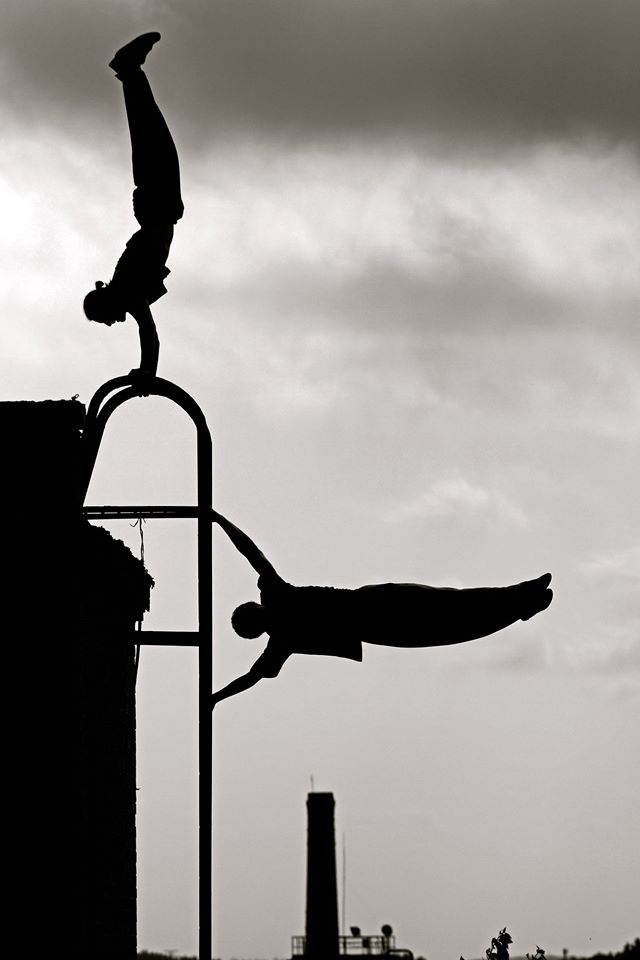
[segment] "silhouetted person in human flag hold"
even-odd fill
[[[134,188],[133,211],[140,228],[129,240],[109,282],[98,281],[84,299],[84,311],[89,320],[109,325],[124,321],[128,313],[136,320],[139,330],[141,353],[140,367],[132,370],[132,374],[155,377],[158,361],[159,343],[150,305],[166,293],[164,281],[170,271],[166,265],[176,223],[183,215],[184,207],[181,199],[179,164],[175,144],[162,114],[155,101],[147,78],[141,67],[153,45],[161,38],[158,32],[150,32],[137,37],[119,50],[109,64],[122,84],[131,142]]]
[[[442,588],[410,583],[387,583],[363,586],[355,589],[292,585],[283,580],[270,562],[246,534],[216,511],[211,511],[212,521],[218,524],[259,575],[260,602],[247,602],[237,607],[232,616],[232,626],[240,636],[251,639],[266,633],[269,637],[266,648],[248,672],[213,694],[212,705],[251,687],[263,678],[276,677],[289,656],[295,653],[333,656],[362,661],[362,642],[408,648],[440,646],[469,641],[494,633],[519,620],[527,620],[548,607],[552,600],[551,573],[511,586],[467,589]]]

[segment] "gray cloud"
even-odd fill
[[[637,104],[640,97],[637,40],[640,30],[640,5],[634,0],[425,0],[302,0],[194,0],[188,4],[115,2],[105,5],[66,0],[49,5],[25,0],[8,4],[3,15],[3,65],[10,87],[7,95],[15,109],[29,116],[49,112],[53,117],[96,110],[107,99],[105,75],[98,68],[118,44],[134,32],[156,26],[166,34],[164,56],[154,57],[153,75],[182,107],[182,132],[196,144],[233,133],[249,132],[288,139],[376,135],[419,136],[503,145],[589,134],[616,140],[637,138]]]
[[[3,7],[3,34],[0,43],[0,70],[3,80],[3,104],[28,129],[48,124],[66,128],[74,125],[74,119],[86,124],[86,114],[102,112],[104,76],[99,67],[114,45],[112,39],[118,35],[124,9],[123,4],[83,4],[77,0],[65,0],[55,5],[44,4],[36,0],[9,0]]]

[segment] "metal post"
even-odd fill
[[[197,515],[198,565],[199,732],[198,736],[199,768],[199,960],[212,960],[212,714],[211,710],[213,655],[212,586],[212,524],[211,519],[213,467],[212,462],[212,438],[202,410],[189,394],[172,382],[156,377],[140,385],[130,375],[109,380],[95,393],[89,405],[84,436],[86,467],[80,495],[84,500],[106,424],[113,412],[123,403],[136,396],[158,395],[166,397],[181,406],[194,422],[197,432],[197,509],[177,507],[172,516]],[[167,632],[158,635],[158,643],[168,643]],[[185,644],[185,635],[180,633],[178,642]]]
[[[200,960],[212,960],[212,807],[213,749],[211,701],[212,697],[213,653],[212,590],[213,575],[212,562],[212,524],[210,514],[212,503],[212,442],[206,422],[202,415],[202,422],[198,427],[198,505],[200,509],[198,520],[198,602],[200,643],[199,648],[199,893],[199,950]]]

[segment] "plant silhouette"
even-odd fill
[[[497,937],[492,938],[490,946],[485,950],[486,960],[509,960],[509,947],[512,942],[512,938],[505,928],[499,931]]]

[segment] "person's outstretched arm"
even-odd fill
[[[257,573],[261,576],[267,574],[278,576],[274,567],[248,535],[215,510],[211,510],[211,519],[221,527],[238,550],[248,561]]]
[[[254,686],[263,676],[262,672],[256,668],[257,664],[253,664],[255,665],[245,674],[235,679],[212,695],[211,702],[211,708],[213,709],[217,703],[224,699],[228,698]]]
[[[138,324],[141,352],[140,371],[151,376],[156,376],[159,353],[159,341],[155,324],[149,305],[145,300],[141,299],[127,308]]]
[[[211,705],[212,710],[218,702],[252,687],[262,678],[272,678],[278,675],[289,655],[289,651],[273,644],[271,640],[266,648],[247,673],[239,677],[212,695]]]

